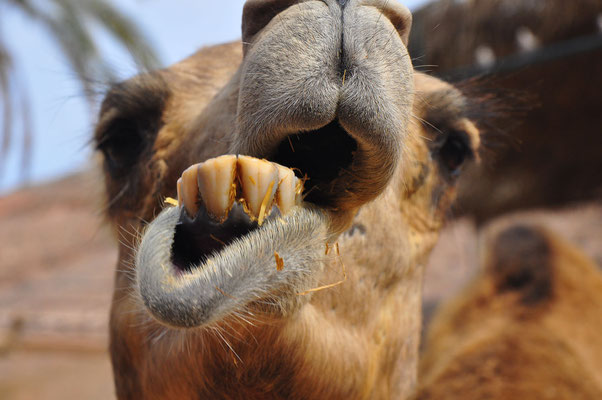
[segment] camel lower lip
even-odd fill
[[[312,270],[322,264],[324,244],[327,240],[327,218],[323,212],[313,207],[297,207],[284,217],[273,217],[265,221],[264,225],[235,238],[218,250],[211,253],[191,268],[184,270],[173,264],[173,245],[182,210],[178,207],[169,207],[161,212],[149,225],[141,241],[136,257],[137,292],[150,314],[165,325],[176,327],[193,327],[207,325],[222,318],[232,310],[243,308],[252,300],[258,300],[270,295],[269,291],[246,293],[248,287],[262,286],[248,283],[272,282],[274,292],[290,289],[286,286],[310,278]],[[241,297],[228,296],[229,293],[244,293]],[[284,268],[279,264],[274,254],[283,260]],[[313,284],[308,282],[308,288]]]
[[[211,256],[217,253],[234,241],[259,228],[257,221],[253,221],[244,210],[241,204],[235,203],[224,221],[216,221],[210,216],[205,208],[201,207],[193,219],[182,208],[178,222],[175,228],[171,253],[171,261],[178,271],[187,272],[206,261]],[[268,219],[281,216],[275,207]]]

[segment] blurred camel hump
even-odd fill
[[[598,266],[573,245],[552,232],[538,225],[507,223],[503,220],[490,226],[485,235],[482,253],[482,270],[477,278],[460,294],[442,307],[434,319],[428,332],[425,352],[421,361],[418,388],[414,399],[551,399],[566,400],[573,399],[594,400],[602,397],[602,345],[600,312],[602,308],[602,275]]]

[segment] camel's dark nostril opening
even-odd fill
[[[306,193],[305,200],[320,206],[333,206],[332,201],[334,197],[331,184],[345,172],[349,169],[353,160],[354,153],[357,149],[357,143],[343,128],[336,120],[319,129],[288,136],[278,146],[270,160],[293,169],[299,177],[307,176],[308,179],[305,184]]]
[[[258,224],[251,221],[243,211],[241,205],[235,204],[226,221],[222,223],[217,222],[210,218],[203,207],[193,220],[182,210],[179,221],[176,227],[172,245],[171,260],[174,266],[181,272],[188,272],[203,262],[210,256],[218,252],[236,239],[258,228]]]

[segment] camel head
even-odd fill
[[[468,116],[468,101],[452,86],[414,71],[406,47],[411,21],[409,10],[394,1],[364,0],[249,0],[244,7],[241,43],[235,43],[207,48],[169,68],[133,78],[112,88],[104,101],[95,138],[103,157],[107,196],[107,213],[122,236],[112,316],[112,347],[114,367],[123,373],[123,365],[152,362],[143,355],[132,361],[132,347],[151,332],[167,332],[153,349],[135,351],[137,355],[163,351],[162,360],[179,368],[186,363],[205,382],[210,368],[219,369],[232,362],[231,351],[248,368],[262,359],[249,341],[232,339],[228,346],[212,345],[209,333],[216,329],[235,330],[237,337],[253,336],[272,357],[284,359],[306,352],[312,340],[332,340],[320,331],[328,321],[333,330],[345,323],[364,325],[368,336],[387,319],[385,331],[404,321],[403,305],[410,307],[408,327],[418,324],[421,268],[454,195],[454,183],[466,160],[476,157],[479,141],[478,130]],[[167,355],[162,345],[175,335],[189,346],[202,346],[205,356],[178,358]],[[391,340],[391,352],[414,352],[416,341]],[[390,356],[384,357],[387,374],[401,374]],[[167,197],[178,198],[177,207],[164,203]],[[345,339],[352,349],[359,337]]]

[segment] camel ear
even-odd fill
[[[404,44],[406,47],[408,44],[412,21],[412,15],[408,8],[404,5],[395,1],[369,0],[365,0],[365,4],[376,8],[389,19],[396,29]]]
[[[242,26],[242,38],[245,48],[251,43],[255,35],[262,29],[278,14],[297,2],[294,0],[248,0],[245,4],[243,9]]]

